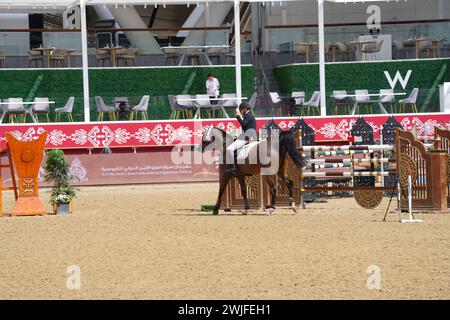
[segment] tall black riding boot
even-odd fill
[[[237,164],[237,151],[234,151],[234,155],[233,164],[229,167],[224,170],[226,173],[235,174],[239,171],[236,164]]]

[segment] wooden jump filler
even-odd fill
[[[0,149],[0,216],[4,215],[3,214],[3,190],[13,190],[14,192],[15,200],[17,200],[18,196],[16,183],[14,171],[14,167],[12,162],[11,153],[9,149],[9,148],[8,144],[5,148]],[[3,184],[3,178],[2,173],[3,169],[9,169],[12,182],[12,187],[4,187]],[[3,165],[2,159],[3,161],[2,157],[5,153],[7,158],[7,163]]]
[[[10,133],[5,134],[11,154],[12,159],[19,178],[18,185],[18,197],[16,201],[11,215],[16,216],[43,215],[47,213],[38,194],[38,177],[39,169],[43,159],[44,150],[47,134],[47,132],[43,132],[41,136],[36,141],[19,141]]]

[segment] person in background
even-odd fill
[[[219,96],[220,84],[218,80],[212,74],[208,74],[206,84],[206,93],[208,94],[210,98],[218,98]],[[217,104],[218,101],[216,100],[211,100],[210,104]]]
[[[288,101],[287,109],[288,113],[288,116],[295,116],[296,106],[296,102],[294,98],[290,98]]]

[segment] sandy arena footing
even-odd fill
[[[213,204],[217,195],[218,183],[147,185],[82,188],[75,205],[76,212],[68,216],[59,216],[0,218],[0,299],[266,299],[450,299],[450,214],[419,214],[422,224],[399,224],[397,214],[388,214],[388,222],[382,222],[388,199],[376,210],[361,209],[352,198],[333,199],[326,203],[311,204],[296,214],[287,209],[277,209],[272,217],[255,210],[244,216],[237,212],[227,213],[221,212],[218,217],[200,211],[201,204]],[[69,290],[66,285],[68,276],[67,270],[70,265],[79,266],[81,271],[81,290]],[[371,265],[379,266],[381,273],[381,289],[367,289],[368,269]],[[12,205],[12,195],[9,191],[4,198],[5,210],[10,212]],[[43,189],[40,194],[48,209],[49,189]]]

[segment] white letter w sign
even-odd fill
[[[384,73],[391,87],[391,89],[394,89],[398,81],[401,85],[403,89],[405,89],[407,85],[412,72],[412,70],[408,70],[408,71],[405,78],[404,79],[398,70],[396,73],[394,79],[392,79],[388,71],[384,71]]]

